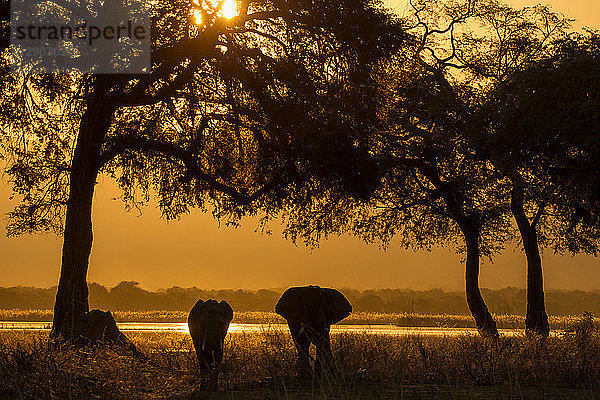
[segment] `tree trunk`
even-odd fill
[[[549,337],[549,326],[548,317],[545,308],[542,265],[535,223],[531,224],[524,210],[524,189],[522,180],[520,176],[517,177],[513,176],[513,188],[511,194],[511,211],[517,223],[522,239],[527,262],[527,303],[526,326],[526,335],[538,335],[544,337]]]
[[[72,339],[77,331],[77,324],[82,315],[89,311],[87,280],[86,281],[90,253],[92,245],[92,223],[91,219],[92,203],[98,168],[98,157],[103,141],[112,121],[113,109],[105,97],[99,94],[92,94],[87,103],[86,110],[82,118],[71,167],[69,196],[65,224],[61,271],[54,309],[54,317],[51,338]]]
[[[466,297],[469,308],[475,320],[477,328],[481,335],[485,337],[494,337],[498,336],[498,332],[495,321],[488,310],[480,291],[479,286],[480,257],[479,240],[479,229],[475,223],[468,223],[462,227],[467,250],[465,275],[466,285]]]
[[[479,239],[481,226],[480,218],[467,214],[463,209],[464,202],[461,194],[454,185],[442,181],[439,176],[436,170],[432,168],[426,168],[423,172],[434,184],[441,193],[446,203],[447,209],[451,217],[458,225],[465,238],[465,243],[467,252],[465,270],[466,296],[468,305],[472,315],[475,320],[477,329],[482,336],[487,337],[498,337],[498,332],[495,321],[488,310],[479,288],[480,254],[480,246]]]

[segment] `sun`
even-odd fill
[[[236,1],[234,0],[225,0],[222,6],[221,12],[223,17],[229,19],[234,17],[238,15],[238,5]]]
[[[218,14],[220,16],[228,19],[233,18],[237,16],[239,11],[238,8],[238,4],[236,0],[223,0],[221,7],[221,9]],[[202,25],[203,22],[202,17],[202,13],[198,8],[193,11],[193,17],[197,25]],[[215,8],[219,6],[221,0],[208,0],[211,6]],[[195,0],[194,3],[197,6],[201,6],[201,2],[199,0]]]
[[[197,10],[193,10],[193,14],[194,20],[197,25],[202,25],[202,16],[201,11],[196,9]]]

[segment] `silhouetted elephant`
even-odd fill
[[[223,301],[219,303],[214,300],[208,300],[204,302],[200,299],[191,310],[188,319],[189,332],[192,338],[197,357],[201,370],[206,371],[215,366],[222,361],[224,339],[228,331],[229,325],[233,318],[233,310],[227,302]]]
[[[306,375],[310,373],[310,366],[309,347],[312,342],[316,347],[316,356],[314,370],[317,375],[328,369],[333,370],[333,361],[331,352],[329,332],[331,324],[335,324],[348,316],[353,308],[343,294],[336,290],[317,286],[309,286],[307,287],[294,287],[286,290],[279,300],[275,308],[275,312],[286,319],[299,356],[300,375]]]

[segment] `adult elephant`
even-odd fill
[[[279,300],[275,308],[276,313],[286,319],[299,356],[300,375],[306,375],[310,373],[310,364],[309,349],[311,342],[316,348],[316,356],[314,370],[317,376],[327,370],[333,371],[333,361],[331,350],[329,333],[331,325],[336,323],[347,317],[352,312],[352,307],[343,294],[336,290],[317,286],[309,286],[305,287],[294,287],[286,290]]]
[[[229,304],[224,301],[218,302],[214,300],[208,300],[205,302],[199,299],[190,312],[188,319],[188,325],[201,371],[206,372],[222,362],[223,356],[224,339],[228,331],[229,325],[233,318],[233,310]]]

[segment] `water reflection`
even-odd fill
[[[330,328],[332,333],[349,333],[370,334],[404,336],[409,335],[432,336],[444,336],[477,335],[477,330],[473,328],[416,327],[400,327],[392,325],[334,325]],[[154,323],[127,322],[118,324],[119,329],[125,332],[165,332],[188,333],[188,328],[187,323]],[[281,324],[243,324],[231,323],[229,330],[230,334],[243,333],[258,333],[275,330],[287,332],[287,325]],[[0,330],[27,330],[42,331],[51,329],[51,323],[47,322],[0,322]],[[515,336],[524,334],[519,330],[513,330],[501,329],[500,333],[505,336]],[[551,335],[556,335],[560,332],[554,331]]]

